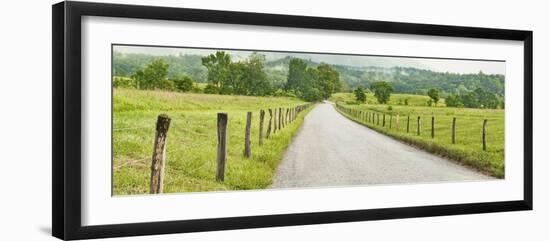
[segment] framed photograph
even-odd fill
[[[285,15],[67,1],[53,5],[53,235],[61,239],[79,239],[344,222],[524,210],[532,210],[532,31],[527,31]]]

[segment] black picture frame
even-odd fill
[[[52,235],[61,239],[80,239],[159,234],[283,226],[420,217],[509,211],[532,210],[532,132],[533,101],[532,62],[533,58],[532,31],[498,29],[452,26],[344,19],[255,13],[128,5],[81,2],[61,2],[52,6],[53,41],[52,48],[53,75],[52,164],[53,181],[52,186]],[[81,221],[81,127],[81,20],[82,16],[95,16],[184,21],[306,28],[436,36],[464,37],[473,38],[523,41],[524,45],[524,185],[523,199],[498,202],[468,203],[452,205],[442,205],[324,212],[288,214],[155,222],[140,222],[125,224],[90,226],[82,226]]]

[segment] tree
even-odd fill
[[[144,69],[139,69],[132,77],[136,80],[138,89],[156,89],[154,88],[163,89],[170,89],[171,85],[169,83],[166,79],[167,74],[169,66],[163,59],[157,59],[146,65]]]
[[[339,73],[333,69],[330,65],[326,64],[322,64],[317,67],[317,84],[319,88],[323,93],[322,94],[324,99],[328,99],[332,94],[341,89],[341,86],[339,77]]]
[[[363,103],[366,101],[366,95],[363,88],[361,87],[359,87],[354,90],[354,94],[356,98],[357,101]]]
[[[463,107],[464,105],[461,100],[461,97],[458,95],[450,95],[445,98],[445,102],[448,108],[449,107]]]
[[[193,89],[194,81],[188,76],[183,76],[176,78],[172,79],[173,84],[174,82],[175,88],[176,90],[180,91],[185,92],[189,91]]]
[[[230,55],[223,51],[218,51],[214,54],[211,54],[201,59],[203,65],[207,68],[208,72],[208,76],[207,81],[208,79],[209,84],[216,86],[220,92],[225,91],[227,86],[231,86],[228,83],[230,70],[231,60]]]
[[[393,88],[388,82],[382,81],[377,81],[379,82],[375,82],[370,85],[370,89],[373,91],[376,98],[379,103],[384,104],[388,102],[390,98],[391,93],[393,92]]]
[[[436,107],[439,100],[439,91],[436,89],[433,88],[429,90],[428,91],[427,93],[428,95],[431,99]]]
[[[264,96],[269,94],[272,90],[271,85],[267,79],[267,75],[264,70],[265,60],[265,55],[254,52],[248,58],[243,64],[242,81],[244,81],[244,87],[245,85],[247,90],[246,95]]]
[[[303,83],[301,83],[305,80],[306,74],[307,64],[301,59],[296,58],[292,58],[289,62],[289,68],[287,78],[287,82],[285,86],[286,91],[287,90],[299,90],[303,85]]]

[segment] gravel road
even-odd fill
[[[331,103],[326,102],[317,105],[306,117],[303,124],[287,150],[275,176],[272,188],[313,187],[328,186],[407,183],[453,181],[480,180],[492,178],[443,158],[415,148],[351,121],[337,112]]]

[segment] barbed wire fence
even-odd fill
[[[154,194],[158,194],[163,193],[164,179],[164,170],[166,166],[166,159],[174,154],[182,152],[189,148],[195,148],[191,143],[169,133],[174,131],[178,126],[178,119],[173,119],[165,114],[160,114],[157,118],[156,126],[118,127],[112,129],[113,134],[129,131],[144,130],[151,130],[153,138],[153,152],[151,156],[147,157],[130,159],[112,167],[115,170],[119,169],[130,163],[142,163],[151,160],[150,164],[151,169],[149,193]],[[258,115],[254,115],[252,111],[246,112],[246,119],[243,146],[243,154],[244,158],[250,158],[252,150],[251,141],[252,137],[251,132],[253,117],[258,116],[254,121],[259,121],[258,130],[258,148],[262,148],[266,140],[272,139],[278,134],[285,130],[293,122],[299,117],[299,114],[313,105],[313,103],[306,104],[287,107],[268,108],[257,110]],[[188,167],[183,168],[188,175],[192,175],[200,170],[211,169],[215,166],[215,179],[219,182],[224,182],[225,176],[225,168],[228,157],[227,143],[228,139],[227,132],[227,127],[229,123],[228,113],[219,112],[217,115],[217,152],[215,161],[209,160],[205,160],[191,169]],[[172,143],[168,151],[167,139],[170,139]],[[189,131],[181,127],[177,132],[184,132]],[[193,135],[208,135],[197,133],[193,133]],[[114,124],[114,126],[119,126],[122,124]]]
[[[504,136],[504,128],[495,128],[491,129],[491,126],[498,126],[503,120],[502,118],[488,117],[481,115],[466,115],[462,114],[454,115],[436,115],[432,112],[408,113],[404,115],[393,112],[390,113],[368,109],[369,110],[363,110],[344,106],[336,102],[336,108],[350,118],[367,126],[377,129],[381,129],[390,133],[408,134],[412,138],[423,138],[428,137],[434,140],[449,142],[453,144],[478,143],[482,151],[487,151],[490,145],[495,146],[500,146]]]

